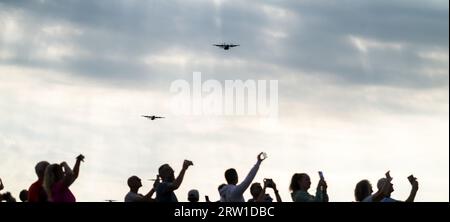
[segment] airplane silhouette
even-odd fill
[[[164,118],[166,117],[152,116],[142,115],[142,117],[149,118],[147,119],[154,120],[158,118]]]
[[[213,46],[216,46],[224,49],[225,50],[229,50],[230,48],[239,46],[241,45],[232,44],[228,44],[222,43],[224,44],[213,44]]]

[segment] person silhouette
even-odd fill
[[[219,191],[221,198],[220,202],[245,202],[243,194],[250,185],[257,173],[262,162],[266,157],[265,153],[261,152],[261,153],[257,155],[257,161],[243,181],[243,182],[237,185],[238,181],[238,176],[237,172],[233,167],[225,171],[225,178],[227,182],[227,185],[223,186]]]
[[[308,189],[309,189],[311,184],[310,177],[305,173],[297,173],[292,176],[290,185],[291,195],[294,202],[328,202],[327,187],[326,181],[325,180],[321,178],[319,181],[316,191],[316,195],[314,196],[308,193]]]
[[[385,196],[380,202],[401,202],[401,201],[391,198],[392,191],[393,193],[394,191],[393,184],[390,182],[393,181],[386,178],[382,178],[378,180],[377,184],[377,188],[382,191],[383,187],[388,186],[389,188],[386,195]],[[410,194],[406,200],[404,201],[407,202],[414,202],[415,197],[417,193],[419,186],[417,179],[411,175],[408,179],[411,185],[411,189]]]
[[[359,181],[356,186],[354,191],[355,199],[357,202],[361,202],[365,199],[371,195],[372,195],[373,191],[371,183],[366,179]]]
[[[378,202],[382,200],[386,196],[389,191],[390,187],[388,184],[384,187],[373,194],[373,191],[371,183],[366,179],[364,179],[357,183],[354,193],[355,195],[355,200],[358,202]]]
[[[19,197],[19,199],[23,202],[28,202],[28,191],[25,189],[24,189],[20,192]]]
[[[15,198],[12,196],[10,192],[8,192],[1,194],[0,192],[0,202],[4,202],[2,201],[9,202],[16,202]],[[2,181],[0,177],[0,191],[4,189],[4,186]]]
[[[373,195],[372,192],[372,187],[369,181],[366,180],[360,181],[355,189],[355,198],[357,193],[359,193],[360,197],[356,197],[357,201],[362,198],[362,202],[379,202],[386,198],[386,197],[390,197],[390,193],[394,192],[393,191],[393,186],[391,182],[393,178],[390,175],[390,171],[385,172],[385,178],[380,179],[377,185],[378,186],[378,190]],[[365,197],[363,198],[363,196],[367,196]]]
[[[76,202],[76,198],[70,190],[69,188],[78,177],[79,173],[80,166],[80,162],[84,160],[84,156],[80,154],[76,159],[76,162],[73,171],[65,161],[60,164],[52,164],[47,167],[45,171],[44,178],[43,186],[48,198],[49,202]]]
[[[193,189],[189,191],[188,194],[188,201],[191,202],[199,202],[199,191],[195,189]]]
[[[250,192],[252,196],[253,197],[247,201],[250,202],[273,202],[273,198],[268,194],[266,194],[266,189],[271,187],[274,191],[276,198],[277,202],[282,202],[281,198],[277,189],[276,186],[275,182],[271,179],[264,179],[264,187],[262,187],[260,183],[253,183],[250,187]]]
[[[125,202],[154,202],[156,201],[152,197],[155,192],[156,187],[159,185],[159,181],[158,176],[153,185],[152,189],[145,195],[139,194],[138,191],[140,187],[142,187],[141,179],[139,177],[135,176],[131,176],[127,181],[128,187],[129,185],[130,190],[126,195],[124,199]]]
[[[35,166],[35,172],[38,178],[38,180],[36,181],[29,187],[28,192],[28,202],[47,202],[47,195],[43,187],[43,182],[45,171],[48,165],[50,164],[46,161],[39,161]]]
[[[176,179],[174,175],[174,170],[169,166],[171,165],[165,164],[161,165],[158,171],[162,181],[156,189],[156,194],[157,192],[156,198],[157,202],[179,202],[174,192],[176,190],[179,188],[183,180],[185,173],[189,166],[193,165],[192,161],[184,160],[182,169]]]

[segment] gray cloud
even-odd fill
[[[347,1],[336,3],[321,1],[283,1],[279,3],[258,4],[254,1],[241,2],[237,1],[225,2],[216,7],[212,2],[193,1],[157,2],[150,1],[146,3],[111,1],[82,2],[78,1],[12,1],[1,3],[8,10],[16,10],[22,16],[26,37],[10,49],[18,54],[16,58],[1,62],[57,69],[103,81],[128,83],[134,86],[171,81],[178,77],[184,77],[194,71],[201,71],[220,79],[228,77],[254,78],[265,71],[267,65],[295,71],[301,71],[305,75],[314,74],[333,79],[340,84],[386,85],[421,88],[448,86],[448,74],[431,78],[421,70],[431,64],[417,55],[420,51],[438,48],[448,51],[448,2],[443,1],[433,5],[420,2],[390,1],[363,2]],[[69,43],[76,49],[83,51],[85,55],[68,58],[61,61],[42,61],[38,58],[27,57],[39,42],[33,41],[33,34],[46,25],[69,25],[79,29],[82,33],[62,40],[49,37],[40,39],[49,43]],[[158,55],[174,48],[180,50],[167,56],[186,53],[192,56],[182,70],[171,64],[143,64],[142,60],[145,56]],[[351,36],[387,44],[399,44],[403,47],[398,50],[374,48],[363,54],[348,40]],[[210,45],[219,41],[239,42],[243,46],[225,55]],[[203,58],[212,58],[219,61],[232,57],[246,62],[237,69],[233,63],[210,64]],[[273,79],[285,73],[271,73]],[[197,58],[197,63],[193,64],[192,58]]]

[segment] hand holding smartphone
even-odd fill
[[[318,171],[318,172],[320,179],[318,185],[318,189],[319,189],[324,192],[326,192],[327,186],[326,182],[324,178],[323,172],[322,171]]]
[[[385,174],[387,180],[388,179],[389,182],[392,181],[393,178],[391,177],[390,172],[391,171],[387,171]]]
[[[261,161],[266,159],[267,158],[267,154],[265,152],[261,152],[258,157],[259,161],[260,159]]]
[[[81,154],[77,156],[76,159],[82,161],[80,162],[84,162],[84,158],[86,158]]]
[[[262,181],[264,181],[264,185],[269,188],[273,188],[273,180],[271,179],[266,178]]]
[[[187,169],[189,166],[193,166],[193,162],[189,160],[184,160],[183,164],[183,168]]]
[[[322,171],[318,171],[318,172],[320,179],[320,180],[324,180],[323,172]]]

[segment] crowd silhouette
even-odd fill
[[[66,162],[50,164],[48,161],[40,161],[35,166],[35,172],[38,180],[31,184],[28,190],[24,189],[19,194],[20,201],[25,202],[54,202],[58,203],[67,202],[76,202],[75,196],[69,188],[75,182],[79,175],[81,162],[84,162],[84,156],[80,154],[76,158],[75,166],[71,169]],[[246,190],[250,187],[250,194],[253,196],[247,202],[273,202],[273,198],[267,192],[268,189],[272,189],[277,202],[282,202],[280,195],[275,182],[269,178],[264,179],[262,185],[258,182],[252,183],[263,161],[268,157],[264,152],[257,154],[257,160],[255,164],[250,170],[242,182],[239,184],[239,177],[237,171],[233,168],[227,169],[224,174],[226,182],[218,186],[218,191],[220,198],[219,202],[246,202],[243,196]],[[184,160],[182,168],[175,179],[175,172],[169,164],[164,164],[160,166],[151,189],[147,194],[143,195],[138,192],[142,184],[141,179],[137,176],[133,175],[128,178],[127,183],[129,191],[124,198],[124,202],[179,202],[174,191],[180,187],[182,183],[186,172],[189,167],[193,166],[193,162],[189,160]],[[329,202],[327,191],[328,186],[322,174],[316,188],[315,195],[313,195],[308,192],[311,186],[311,180],[309,175],[305,173],[294,173],[289,188],[293,202]],[[357,182],[354,192],[355,202],[402,202],[391,197],[393,190],[392,178],[388,170],[384,176],[377,181],[377,191],[373,193],[372,184],[366,179]],[[411,174],[408,178],[411,185],[411,192],[405,202],[413,202],[419,188],[418,179]],[[0,202],[16,202],[16,200],[10,192],[5,192],[1,193],[5,187],[0,177]],[[196,189],[191,189],[187,195],[189,202],[200,202],[200,192]],[[205,196],[205,202],[211,202],[208,196]],[[156,192],[156,198],[153,197]]]

